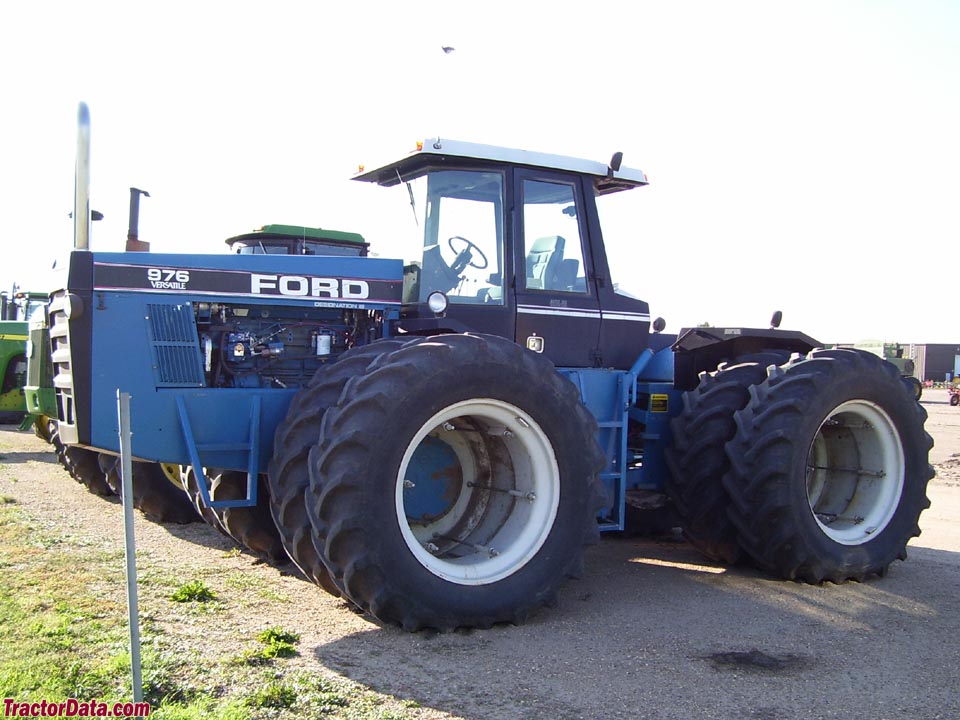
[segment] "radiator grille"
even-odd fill
[[[74,385],[68,320],[65,311],[66,290],[55,294],[50,303],[49,312],[51,355],[53,370],[53,382],[57,404],[58,420],[67,425],[74,426],[76,422],[74,411]]]
[[[147,304],[147,318],[154,355],[158,387],[198,387],[204,385],[204,378],[194,320],[192,306],[188,303],[175,305]]]

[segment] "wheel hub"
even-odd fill
[[[887,413],[876,404],[865,400],[854,400],[842,404],[834,409],[818,430],[808,453],[806,483],[807,500],[812,513],[821,530],[833,541],[846,545],[862,545],[885,528],[896,511],[903,488],[905,463],[898,431]]]

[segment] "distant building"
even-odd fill
[[[915,351],[916,372],[918,378],[925,381],[929,380],[942,382],[960,375],[960,344],[930,344],[928,345],[909,345],[912,358]]]
[[[849,348],[857,347],[891,359],[897,357],[909,358],[914,361],[913,376],[923,381],[944,382],[960,376],[960,344],[930,344],[886,343],[875,341],[862,341],[858,343],[842,343],[835,346]]]

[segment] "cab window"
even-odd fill
[[[433,291],[446,293],[451,303],[468,304],[503,304],[503,175],[498,172],[455,170],[432,170],[427,175],[405,184],[417,222],[422,228],[422,249],[420,258],[405,266],[404,302],[424,302]]]
[[[523,234],[525,265],[525,286],[526,290],[588,294],[582,241],[574,188],[572,184],[534,180],[523,180]]]

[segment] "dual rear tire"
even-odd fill
[[[345,381],[336,403],[324,408],[318,434],[307,454],[308,486],[301,489],[310,529],[300,528],[340,594],[381,620],[412,630],[423,628],[487,627],[498,622],[520,622],[541,606],[553,603],[563,579],[581,573],[583,546],[597,538],[596,514],[604,499],[598,475],[605,458],[596,443],[596,424],[580,401],[579,393],[546,359],[500,338],[464,334],[415,339],[364,360],[365,367]],[[277,439],[301,423],[311,404],[295,403]],[[274,519],[291,518],[290,506],[275,506]]]
[[[919,533],[918,518],[928,503],[925,487],[934,473],[927,460],[932,441],[923,426],[927,415],[902,383],[895,367],[870,354],[849,350],[825,350],[767,366],[763,379],[743,383],[745,404],[732,414],[733,424],[722,423],[728,437],[723,443],[725,461],[714,460],[717,443],[707,445],[712,454],[703,456],[713,473],[711,480],[700,478],[717,516],[711,525],[700,522],[698,514],[686,515],[687,533],[708,555],[729,562],[745,555],[763,570],[785,578],[809,582],[859,580],[873,574],[884,574],[895,559],[905,559],[907,542]],[[681,508],[693,494],[694,483],[679,472],[697,467],[696,454],[685,440],[700,426],[710,425],[706,411],[675,421],[680,459],[672,463],[674,487],[682,485]],[[686,407],[697,405],[699,396],[707,397],[731,369],[722,369],[686,398]],[[724,547],[724,554],[709,551]]]

